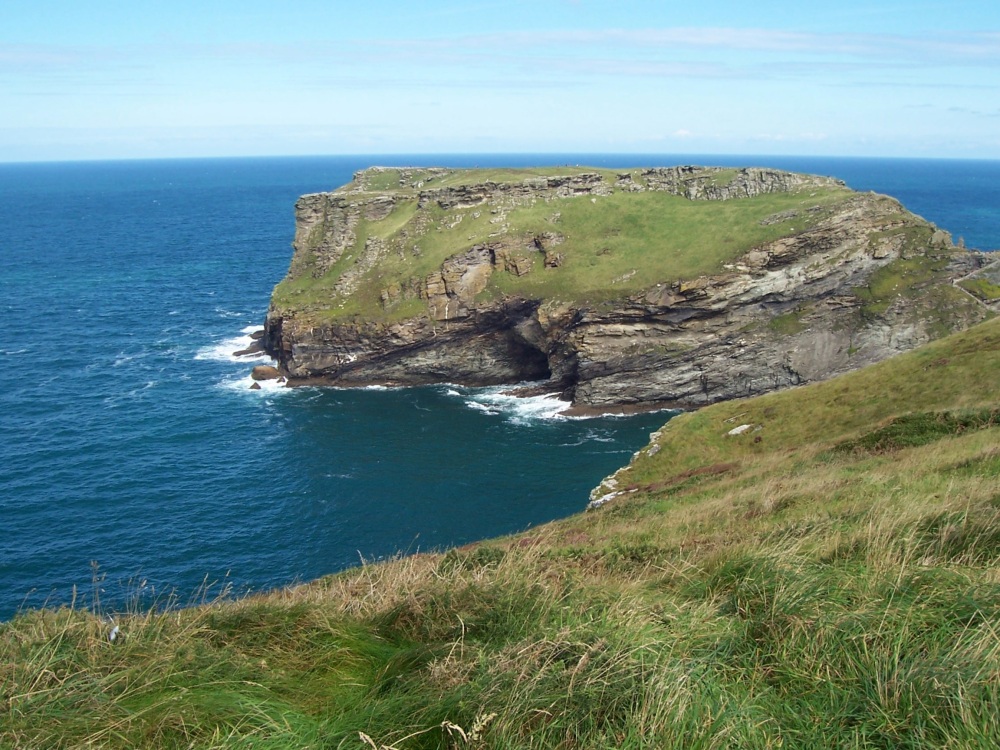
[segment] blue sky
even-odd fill
[[[1,0],[0,5],[0,161],[250,155],[535,152],[775,154],[1000,158],[1000,4],[997,0],[785,2],[586,0],[367,2],[297,0],[293,3],[163,0]]]

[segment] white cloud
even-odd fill
[[[707,50],[746,51],[769,53],[797,53],[811,57],[842,55],[873,59],[896,58],[919,62],[963,64],[978,63],[992,65],[1000,64],[1000,33],[988,32],[955,34],[946,32],[908,36],[891,34],[791,32],[779,30],[714,27],[681,27],[657,29],[617,29],[573,31],[520,32],[466,37],[453,40],[453,44],[476,47],[523,47],[535,48],[556,45],[609,45],[619,48],[686,48]]]

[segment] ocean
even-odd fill
[[[1000,162],[767,157],[570,155],[373,156],[14,164],[0,165],[0,308],[3,312],[0,361],[4,374],[0,408],[0,621],[27,607],[100,604],[102,608],[185,605],[228,592],[237,595],[315,578],[366,561],[457,545],[525,529],[582,510],[592,487],[626,461],[670,415],[568,419],[554,416],[560,405],[551,399],[512,399],[498,389],[470,389],[447,385],[408,389],[248,389],[251,362],[231,356],[262,323],[271,290],[289,267],[295,198],[304,193],[334,189],[371,164],[468,166],[588,164],[596,166],[707,164],[771,166],[840,177],[856,189],[888,193],[974,248],[1000,249]]]

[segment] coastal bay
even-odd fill
[[[0,394],[3,435],[0,618],[48,602],[89,601],[95,583],[108,604],[175,596],[182,604],[197,598],[203,581],[214,591],[268,588],[323,575],[367,559],[460,544],[522,528],[583,509],[592,487],[626,461],[666,419],[664,413],[581,421],[551,419],[551,404],[499,400],[495,394],[447,387],[407,390],[248,392],[248,362],[231,358],[247,328],[261,326],[272,286],[288,267],[293,229],[292,205],[302,193],[330,190],[384,157],[5,165],[0,169],[6,269],[0,280],[7,323],[1,359],[13,375]],[[790,158],[768,160],[771,166],[835,176],[857,189],[889,193],[972,248],[999,248],[996,163]],[[751,164],[752,157],[548,156],[449,158],[448,167],[589,164],[614,168],[661,163]],[[438,165],[445,159],[399,157],[400,163]]]

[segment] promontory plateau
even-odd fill
[[[335,191],[301,196],[295,207],[296,227],[290,271],[273,292],[262,344],[291,384],[361,385],[451,383],[483,385],[536,383],[535,389],[559,393],[579,409],[693,407],[822,379],[884,359],[992,316],[1000,268],[987,254],[975,252],[887,196],[853,191],[836,179],[761,168],[678,167],[617,170],[572,167],[532,169],[369,168]]]

